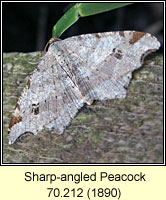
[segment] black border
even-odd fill
[[[165,58],[163,57],[164,68],[163,79],[163,97],[164,95],[163,104],[163,163],[145,163],[141,164],[137,163],[127,163],[129,164],[119,163],[114,164],[106,163],[88,163],[90,164],[84,163],[67,163],[62,164],[55,163],[57,164],[52,163],[48,164],[34,163],[28,163],[30,164],[24,163],[3,163],[3,128],[2,119],[1,122],[1,161],[0,165],[3,166],[166,166],[165,161],[165,125],[164,127],[165,123],[165,88]],[[163,3],[164,7],[163,5],[164,17],[163,15],[164,21],[164,29],[163,44],[165,44],[165,5],[165,1],[139,1],[139,2],[145,3]],[[2,99],[3,101],[2,91],[3,81],[2,83],[3,77],[3,71],[0,72],[2,72],[1,81],[1,120],[2,118],[3,110],[3,106]],[[2,67],[3,61],[3,54],[1,54],[1,65]],[[1,12],[2,10],[2,3],[7,2],[9,3],[9,1],[2,1],[1,4]],[[2,23],[2,13],[1,15],[1,25]],[[2,33],[1,35],[1,45],[2,43]],[[165,45],[164,47],[164,57],[165,55]],[[35,2],[33,1],[29,1],[29,3]],[[2,32],[2,24],[1,26],[1,34]],[[2,44],[1,46],[1,53],[2,51]],[[17,1],[20,2],[26,2],[24,1]],[[131,1],[127,1],[126,3],[130,2]],[[1,67],[1,71],[2,70],[4,69]],[[136,1],[132,1],[133,2],[138,2]],[[75,3],[76,2],[72,1],[73,2]],[[11,0],[10,2],[12,2]],[[42,2],[44,2],[43,0]]]

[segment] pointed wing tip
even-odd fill
[[[9,139],[8,145],[9,143],[9,145],[13,144]]]
[[[15,141],[15,139],[14,141],[10,135],[8,143],[10,145],[14,143]]]

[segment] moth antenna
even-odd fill
[[[56,38],[51,38],[47,43],[45,46],[44,51],[45,54],[47,52],[49,47],[53,42],[60,41],[61,39],[54,37]]]

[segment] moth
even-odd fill
[[[119,98],[125,98],[127,90],[133,71],[141,67],[145,56],[150,53],[159,49],[160,44],[156,38],[147,33],[132,31],[121,31],[119,32],[111,32],[88,34],[71,37],[60,41],[53,42],[46,53],[41,59],[37,67],[33,72],[29,79],[26,87],[19,98],[9,125],[9,131],[10,135],[9,140],[9,144],[14,143],[18,137],[27,132],[31,132],[35,135],[43,129],[50,129],[54,128],[55,132],[62,134],[71,121],[75,116],[80,108],[85,104],[92,104],[94,100],[103,100]]]

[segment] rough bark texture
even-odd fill
[[[36,66],[42,54],[39,51],[34,53],[4,53],[3,56],[3,163],[162,163],[163,161],[163,56],[157,56],[157,52],[151,56],[147,57],[143,66],[141,69],[133,73],[133,78],[129,87],[127,98],[123,99],[117,99],[105,101],[98,101],[89,106],[84,106],[73,120],[70,126],[68,127],[63,135],[57,135],[53,132],[43,131],[36,136],[28,134],[23,135],[16,143],[10,146],[8,144],[8,136],[7,129],[13,111],[18,98],[26,83],[26,78],[33,70]]]

